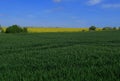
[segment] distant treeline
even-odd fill
[[[4,28],[0,25],[0,32],[3,32],[3,33],[25,33],[28,32],[29,27],[22,27],[18,25],[13,25],[6,28]],[[81,28],[81,31],[84,32],[84,31],[112,31],[112,30],[120,30],[120,27],[103,27],[103,28],[99,28],[95,26],[91,26],[89,28],[86,28],[86,29],[85,28]],[[74,32],[75,31],[75,32],[78,32],[80,30],[76,31],[77,29],[75,30],[75,28],[67,28],[67,29],[70,29],[70,31],[67,32]],[[62,28],[64,33],[65,32],[66,28]],[[47,32],[54,32],[54,31],[47,31]],[[51,30],[52,28],[49,28],[49,30]],[[56,27],[56,30],[58,27]],[[79,30],[80,28],[78,28]],[[74,30],[72,31],[72,29]],[[60,27],[59,27],[60,28]],[[47,29],[48,30],[48,29]],[[65,29],[65,30],[64,30]],[[42,30],[41,30],[42,31]],[[56,31],[55,32],[56,32]],[[59,32],[59,31],[58,31]]]
[[[112,30],[120,30],[120,27],[103,27],[102,30],[109,30],[107,31]],[[89,30],[96,30],[98,28],[96,26],[93,26],[89,27]]]

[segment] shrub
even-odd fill
[[[25,26],[23,29],[23,33],[24,31],[25,33],[28,32],[27,28]]]
[[[117,29],[120,30],[120,27]]]
[[[23,30],[20,26],[16,25],[13,25],[11,26],[6,29],[6,33],[19,33],[23,32]]]
[[[85,32],[85,30],[82,30],[82,32]]]
[[[2,28],[0,26],[0,32],[2,32]]]
[[[3,30],[0,24],[0,32],[3,32]]]
[[[115,27],[113,27],[113,30],[117,30],[117,28]]]
[[[101,30],[113,30],[113,28],[111,27],[105,27]]]
[[[95,31],[96,29],[96,27],[94,26],[92,26],[90,27],[89,28],[90,31]]]

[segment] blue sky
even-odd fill
[[[0,0],[0,24],[4,26],[8,26],[13,24],[17,24],[23,26],[32,26],[57,27],[90,27],[88,26],[94,25],[98,27],[113,26],[120,26],[120,0]]]

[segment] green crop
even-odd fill
[[[120,79],[120,32],[118,31],[105,31],[103,32],[88,32],[68,33],[32,33],[26,34],[22,33],[18,34],[0,34],[0,81],[119,81]]]

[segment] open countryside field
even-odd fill
[[[89,28],[41,28],[31,27],[27,27],[28,32],[31,33],[35,33],[48,32],[76,32],[89,31]],[[102,31],[102,28],[96,28],[96,31]],[[3,31],[6,31],[6,27],[3,27]]]
[[[28,28],[28,32],[34,33],[45,32],[78,32],[85,31],[89,31],[89,28]]]
[[[29,27],[27,28],[28,32],[33,33],[47,32],[76,32],[89,31],[89,28],[31,28]],[[102,28],[96,28],[96,31],[102,31]]]
[[[59,33],[32,33],[10,34],[0,33],[0,81],[119,81],[120,79],[120,31],[104,31],[100,32],[89,32]]]

